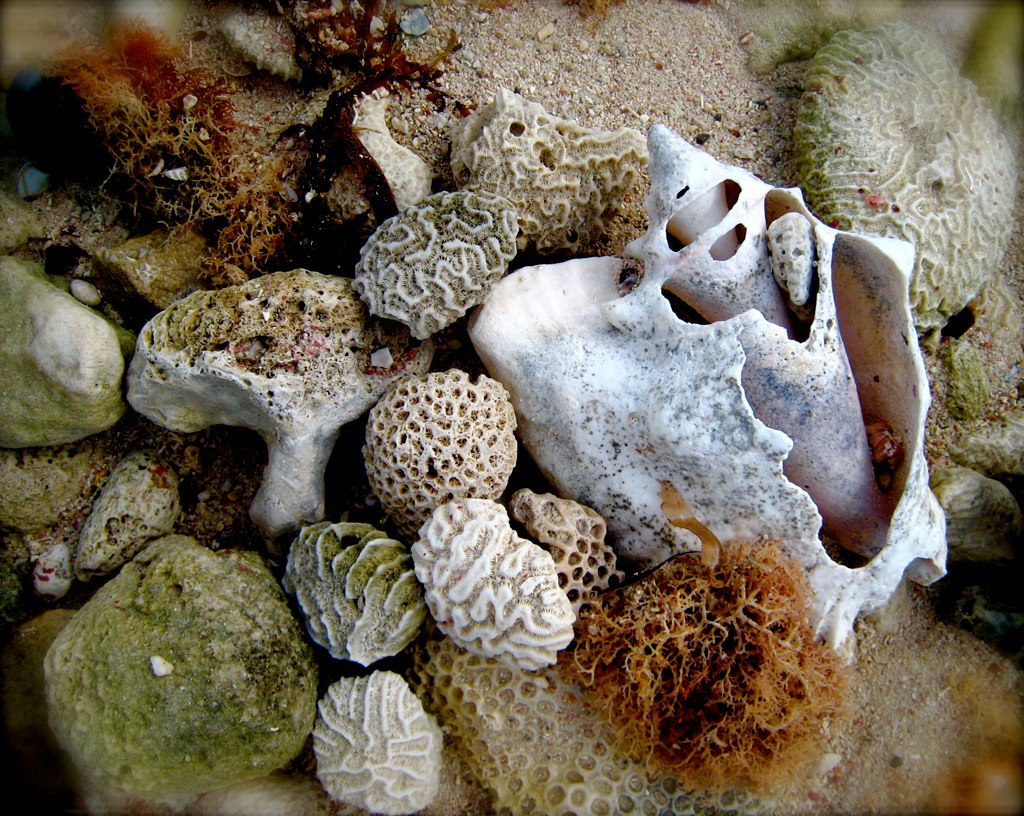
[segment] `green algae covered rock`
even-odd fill
[[[415,576],[412,557],[407,547],[368,524],[322,522],[304,527],[290,549],[284,580],[285,589],[296,597],[305,614],[307,630],[314,641],[328,649],[334,658],[351,660],[365,666],[398,653],[412,641],[426,617],[427,610],[422,588]]]
[[[131,351],[135,338],[51,283],[39,265],[6,256],[0,259],[0,365],[4,376],[0,389],[0,447],[17,448],[60,444],[74,441],[109,428],[122,416],[126,407],[120,386],[127,356]]]
[[[841,229],[904,239],[915,245],[916,255],[910,297],[919,331],[943,327],[949,317],[966,307],[996,270],[1012,232],[1016,171],[1012,150],[988,104],[926,36],[903,24],[885,24],[863,31],[842,31],[817,53],[808,71],[794,129],[795,170],[810,207],[821,219]]]
[[[317,676],[311,649],[273,576],[256,554],[236,551],[211,552],[188,537],[174,535],[153,542],[88,601],[56,639],[45,658],[46,690],[52,728],[81,771],[101,788],[156,801],[179,802],[209,790],[266,774],[295,758],[312,729],[316,713]]]
[[[946,390],[944,402],[951,415],[956,419],[966,421],[978,419],[983,415],[990,399],[990,385],[980,353],[970,342],[964,339],[960,339],[943,343],[939,348],[938,354],[946,376]]]

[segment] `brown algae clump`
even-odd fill
[[[723,546],[718,564],[708,565],[689,557],[676,557],[640,580],[598,595],[579,617],[573,656],[559,663],[569,678],[582,686],[613,723],[622,748],[687,785],[717,788],[741,783],[763,791],[791,778],[819,748],[822,720],[841,714],[844,679],[839,657],[826,644],[816,641],[807,615],[810,591],[800,568],[774,543],[755,548],[731,543]]]

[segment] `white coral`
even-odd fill
[[[395,141],[386,123],[388,100],[384,95],[370,95],[361,99],[356,105],[357,117],[354,127],[355,134],[384,174],[394,196],[397,209],[402,211],[430,195],[432,180],[431,168],[421,157],[411,150]]]
[[[550,114],[541,106],[502,88],[491,102],[460,122],[452,132],[452,169],[459,189],[495,192],[513,201],[518,211],[520,231],[520,250],[532,246],[542,253],[578,248],[585,241],[602,233],[607,217],[620,207],[626,194],[633,188],[648,157],[644,136],[633,128],[602,132]]]
[[[423,339],[451,324],[473,306],[481,303],[506,270],[516,251],[517,220],[515,206],[500,196],[488,193],[454,192],[429,196],[384,222],[361,249],[361,257],[356,267],[353,288],[373,314],[405,323],[416,338]]]
[[[575,616],[565,592],[559,588],[556,569],[551,555],[535,544],[519,537],[511,528],[506,510],[498,503],[483,499],[469,499],[448,503],[437,508],[421,530],[420,538],[412,548],[416,576],[425,587],[425,600],[440,629],[465,649],[524,669],[535,669],[555,663],[558,651],[568,645],[572,638]]]
[[[313,733],[318,778],[333,799],[381,814],[407,814],[426,808],[436,796],[439,785],[443,736],[434,718],[425,712],[419,700],[402,677],[392,672],[377,671],[366,677],[342,678],[330,686],[319,704],[319,714]]]

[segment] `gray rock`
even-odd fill
[[[1024,477],[1024,410],[1018,410],[1005,415],[1000,419],[970,433],[958,441],[951,451],[952,457],[957,463],[993,477]]]
[[[16,448],[52,445],[75,441],[111,427],[122,415],[126,407],[120,391],[125,359],[133,343],[131,335],[50,283],[39,265],[7,257],[0,259],[0,332],[5,340],[0,347],[0,366],[5,372],[5,382],[0,392],[0,447]]]
[[[931,479],[931,487],[946,515],[947,542],[950,562],[976,561],[993,563],[1008,562],[1016,557],[1014,546],[1024,535],[1024,515],[1010,491],[1005,485],[968,468],[953,466],[933,472]]]
[[[117,464],[104,485],[82,530],[74,563],[75,576],[80,580],[113,572],[137,554],[150,540],[169,534],[180,514],[179,482],[176,472],[149,451],[135,451],[127,455]]]
[[[4,191],[0,190],[0,252],[7,252],[24,244],[30,239],[45,237],[45,231],[40,220],[34,211],[23,202]]]

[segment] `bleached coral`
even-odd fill
[[[366,666],[382,658],[397,654],[414,638],[426,616],[422,590],[413,572],[411,555],[406,547],[368,524],[322,522],[304,527],[290,548],[283,582],[286,590],[296,597],[304,613],[307,630],[314,641],[325,648],[336,658],[351,660]]]
[[[544,549],[514,534],[504,507],[487,499],[469,499],[438,506],[412,549],[416,575],[424,585],[426,603],[439,628],[464,649],[520,668],[535,669],[555,663],[558,651],[571,643],[575,615],[564,591],[559,588],[554,561]]]
[[[390,389],[370,411],[363,450],[369,482],[391,519],[403,534],[413,538],[437,506],[455,498],[497,498],[504,490],[516,462],[515,415],[504,387],[485,375],[472,382],[467,373],[454,369],[411,378]]]
[[[565,591],[575,613],[579,614],[580,606],[595,593],[622,582],[624,575],[616,566],[616,554],[605,541],[607,529],[604,521],[596,511],[572,500],[560,498],[551,493],[539,494],[525,488],[517,491],[510,500],[509,511],[512,517],[525,527],[530,536],[543,545],[553,557],[558,575],[559,586]]]
[[[367,313],[346,279],[298,269],[264,275],[241,285],[193,293],[154,316],[141,331],[130,369],[128,399],[134,409],[165,428],[192,433],[215,423],[256,429],[269,446],[269,462],[250,513],[266,535],[271,538],[298,529],[302,523],[324,518],[324,470],[340,427],[364,413],[393,382],[428,368],[432,347],[412,343],[405,329],[394,324],[378,324]],[[385,369],[375,367],[370,355],[384,347],[394,364]]]
[[[408,326],[415,337],[423,339],[453,323],[471,307],[483,302],[490,290],[506,271],[509,261],[515,256],[517,224],[515,208],[498,194],[468,192],[442,192],[426,198],[384,222],[362,248],[352,287],[373,314],[399,321]]]
[[[431,194],[432,175],[430,166],[412,150],[400,144],[392,137],[386,122],[388,99],[383,95],[368,95],[358,102],[356,108],[357,117],[352,130],[384,174],[395,200],[396,207],[401,212]]]
[[[621,206],[624,196],[633,188],[648,157],[644,136],[637,130],[600,131],[548,114],[542,106],[502,88],[491,103],[483,106],[453,128],[451,164],[459,189],[494,192],[510,199],[518,209],[520,250],[531,246],[542,253],[578,249],[581,244],[602,232],[609,216]]]
[[[389,671],[377,671],[366,677],[342,678],[330,686],[318,705],[319,713],[313,733],[318,778],[334,800],[358,806],[377,814],[404,814],[417,812],[430,804],[438,791],[443,739],[440,729],[401,676]]]

